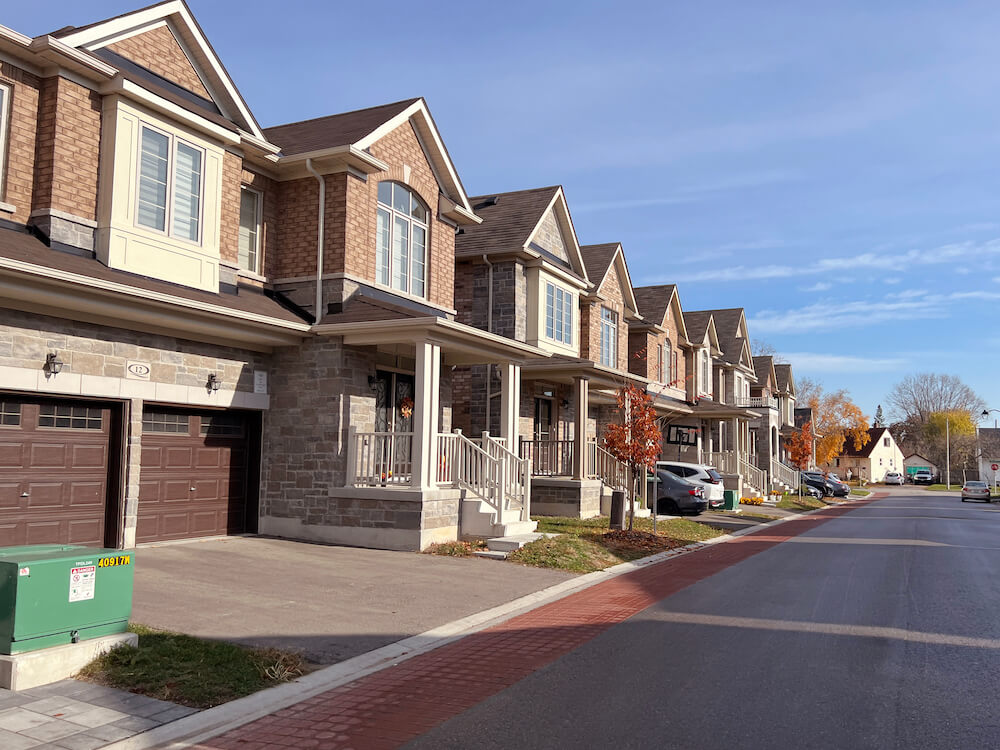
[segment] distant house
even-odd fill
[[[827,471],[836,472],[841,479],[846,478],[849,470],[852,478],[860,478],[873,482],[883,482],[886,473],[894,471],[902,472],[905,458],[887,427],[869,428],[869,441],[859,449],[855,449],[853,441],[847,439],[842,454],[821,467]]]
[[[979,465],[979,478],[991,484],[997,484],[1000,480],[1000,429],[994,428],[978,428],[977,433],[977,453]]]
[[[911,479],[913,474],[920,470],[930,470],[935,477],[939,475],[939,471],[938,466],[924,456],[917,453],[913,453],[906,456],[903,463],[904,467],[904,472],[907,479]]]

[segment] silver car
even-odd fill
[[[966,481],[962,488],[961,499],[964,503],[967,500],[977,500],[985,502],[991,502],[991,495],[989,486],[985,482],[979,481]]]
[[[904,485],[904,480],[902,474],[895,472],[887,472],[884,478],[884,484],[889,485]]]

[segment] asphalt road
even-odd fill
[[[1000,505],[962,504],[957,496],[906,488],[752,557],[667,598],[518,683],[413,741],[407,748],[768,748],[998,748],[1000,737]]]

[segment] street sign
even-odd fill
[[[996,471],[999,469],[1000,469],[1000,465],[999,465],[995,463],[991,464],[991,470],[995,472]]]

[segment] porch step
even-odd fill
[[[502,524],[496,523],[496,512],[486,503],[480,500],[467,498],[462,501],[460,534],[464,538],[489,538],[531,533],[537,528],[537,522],[532,521],[509,520]],[[510,511],[503,514],[508,518],[517,516],[517,511]]]
[[[512,552],[521,548],[527,544],[543,538],[550,538],[556,534],[534,533],[522,533],[520,534],[513,534],[501,537],[497,537],[487,540],[487,546],[490,551],[507,553]]]
[[[497,551],[486,549],[488,550],[480,550],[473,552],[474,556],[486,559],[502,560],[506,560],[508,556],[508,552],[502,551]]]

